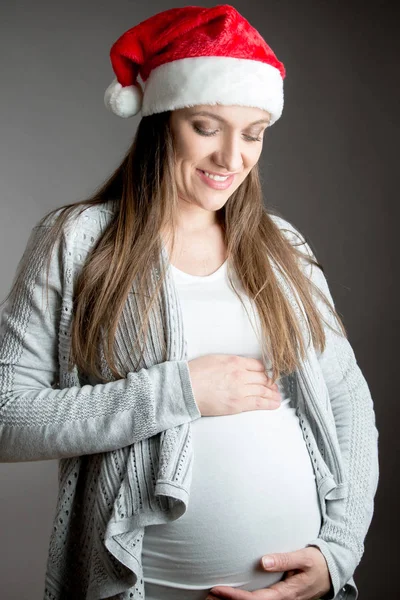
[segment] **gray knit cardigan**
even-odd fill
[[[45,260],[48,255],[48,232],[54,217],[48,217],[44,224],[34,227],[18,267],[23,270],[23,282],[3,307],[0,334],[0,461],[5,462],[59,459],[59,491],[49,548],[43,600],[145,599],[141,553],[145,525],[170,522],[183,515],[189,502],[193,457],[190,421],[201,418],[191,385],[180,304],[170,271],[161,294],[165,314],[168,360],[164,363],[154,322],[140,369],[135,369],[130,352],[137,332],[135,293],[130,293],[119,323],[116,340],[117,356],[126,368],[126,378],[115,380],[103,359],[103,374],[108,378],[105,384],[83,378],[77,369],[67,372],[70,339],[74,284],[87,255],[112,218],[112,202],[105,202],[101,206],[91,207],[67,222],[53,253],[50,267],[48,305],[45,293]],[[314,469],[323,520],[319,536],[306,545],[318,547],[326,559],[332,582],[331,592],[325,598],[357,599],[358,593],[353,574],[363,555],[365,537],[370,526],[378,480],[378,435],[371,393],[347,339],[326,328],[327,346],[321,355],[309,343],[305,362],[286,379]],[[277,265],[271,266],[306,332],[304,308]],[[301,266],[333,303],[323,271],[302,259]],[[292,242],[298,243],[295,227],[281,217],[272,217]],[[335,326],[333,314],[315,298],[326,319]],[[303,250],[313,256],[308,243]],[[162,260],[169,259],[163,246]],[[153,277],[159,278],[158,270],[154,268]]]

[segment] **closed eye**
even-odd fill
[[[199,134],[208,137],[216,135],[218,132],[218,130],[211,131],[207,131],[202,129],[195,125],[193,125],[194,130]],[[248,141],[254,142],[255,141],[261,141],[263,137],[254,137],[244,134],[243,133],[244,138]]]

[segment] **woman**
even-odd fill
[[[44,596],[45,600],[115,598],[192,600],[219,597],[240,600],[286,598],[358,598],[353,576],[372,517],[378,474],[377,433],[372,399],[367,384],[357,364],[321,268],[303,236],[289,222],[264,208],[257,167],[266,129],[278,120],[282,112],[284,67],[257,31],[230,5],[211,8],[191,7],[167,10],[126,31],[110,49],[116,78],[106,91],[105,104],[118,116],[129,117],[143,110],[134,141],[121,165],[92,198],[51,211],[34,227],[2,314],[0,358],[0,459],[4,461],[59,459],[59,493],[49,551]],[[262,566],[261,557],[275,558],[275,566]],[[139,73],[145,85],[144,92],[137,81]]]

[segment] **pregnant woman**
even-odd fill
[[[59,490],[49,548],[43,599],[48,600],[144,600],[204,600],[219,597],[241,600],[302,600],[358,598],[353,574],[362,556],[378,480],[378,436],[372,399],[336,310],[323,271],[304,236],[288,221],[264,205],[258,165],[267,131],[282,115],[285,68],[259,33],[229,4],[208,8],[189,6],[160,12],[121,34],[110,50],[115,77],[105,92],[105,105],[124,119],[143,112],[132,145],[119,167],[92,197],[51,211],[34,226],[2,314],[0,346],[0,461],[59,460]],[[270,568],[261,562],[266,555],[276,561]]]

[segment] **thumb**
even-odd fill
[[[262,563],[265,570],[272,571],[287,571],[295,569],[303,568],[307,560],[304,556],[303,550],[300,550],[287,553],[277,553],[266,555],[262,557]]]

